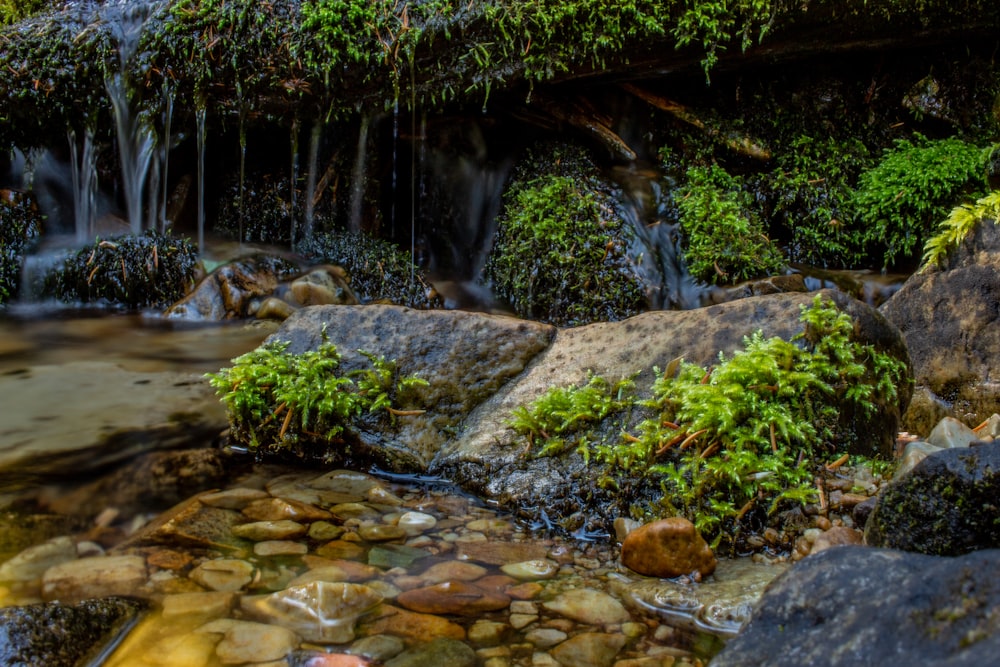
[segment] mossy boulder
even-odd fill
[[[637,268],[636,233],[616,202],[613,185],[601,175],[588,155],[578,147],[546,145],[532,150],[517,170],[506,192],[493,247],[486,264],[485,274],[498,298],[507,302],[519,316],[561,326],[573,326],[595,322],[625,319],[646,309],[644,288]]]
[[[41,227],[41,216],[30,196],[12,191],[0,190],[0,306],[16,296],[20,287],[24,252],[29,242],[39,235]]]
[[[942,556],[956,556],[980,549],[1000,549],[1000,513],[997,508],[1000,495],[1000,443],[989,443],[967,448],[952,448],[933,453],[900,478],[893,480],[883,491],[865,527],[866,542],[870,545]]]
[[[46,277],[47,291],[64,301],[97,302],[133,309],[165,307],[181,298],[193,284],[198,250],[189,240],[150,230],[139,235],[129,235],[96,241],[72,255]]]
[[[332,232],[317,235],[298,246],[299,251],[312,260],[339,266],[346,270],[352,291],[361,303],[388,303],[415,308],[437,308],[442,306],[442,302],[435,294],[429,279],[420,268],[416,266],[410,253],[387,241],[373,236],[343,232]]]

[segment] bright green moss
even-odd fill
[[[843,448],[836,431],[842,406],[852,406],[866,414],[895,399],[898,386],[907,381],[905,364],[869,346],[852,341],[853,322],[849,316],[818,296],[802,313],[803,333],[788,341],[776,337],[765,339],[759,333],[745,339],[744,348],[707,369],[677,360],[659,372],[648,395],[633,394],[631,381],[613,383],[595,376],[583,387],[553,388],[533,403],[516,411],[511,426],[528,440],[530,451],[537,455],[554,455],[575,451],[608,467],[602,482],[612,485],[639,477],[660,489],[660,494],[648,506],[635,508],[638,515],[685,516],[715,545],[732,542],[741,529],[741,519],[751,510],[775,511],[783,502],[807,502],[814,498],[813,480],[820,463],[837,457]],[[633,409],[650,416],[631,428],[627,423]],[[616,429],[601,428],[610,421]]]
[[[954,208],[947,218],[939,225],[937,233],[926,241],[921,272],[937,267],[943,264],[951,251],[957,248],[976,226],[985,220],[992,220],[995,225],[1000,220],[1000,190],[996,190],[972,204],[964,204]]]

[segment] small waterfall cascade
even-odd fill
[[[196,111],[197,177],[197,241],[199,249],[204,249],[205,207],[205,155],[206,133],[206,118],[207,112],[204,105],[200,105]]]
[[[369,130],[372,117],[369,113],[361,116],[358,141],[351,177],[348,229],[352,234],[360,234],[362,227],[362,213],[365,185],[365,171],[367,163],[367,149]],[[393,172],[395,175],[395,160],[393,160]]]
[[[115,29],[120,67],[120,71],[106,78],[105,85],[114,115],[121,168],[120,177],[129,225],[134,234],[156,226],[157,207],[145,207],[147,187],[152,192],[158,191],[158,183],[153,183],[153,176],[159,176],[158,169],[151,165],[159,142],[152,124],[139,113],[132,101],[131,91],[133,84],[127,75],[129,62],[135,54],[146,21],[159,6],[160,2],[132,2],[120,0],[102,7],[103,16]]]
[[[314,233],[314,215],[317,184],[319,163],[319,153],[323,135],[323,124],[319,121],[315,121],[311,130],[308,157],[304,211],[302,236],[304,240],[311,240]],[[292,242],[297,241],[293,236]]]
[[[669,215],[670,184],[658,170],[635,163],[610,169],[609,176],[619,185],[618,199],[619,209],[624,218],[630,222],[636,234],[635,246],[629,253],[636,258],[636,269],[646,288],[650,309],[687,309],[701,306],[706,287],[697,284],[687,271],[683,258],[679,225]]]
[[[71,191],[73,202],[73,216],[75,221],[76,241],[82,244],[92,237],[97,216],[97,194],[98,190],[97,165],[97,150],[93,128],[89,126],[84,130],[82,141],[78,143],[76,132],[73,128],[68,130],[68,141],[70,150],[71,170]]]

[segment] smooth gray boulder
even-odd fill
[[[869,547],[840,546],[807,557],[781,575],[768,587],[744,629],[710,663],[710,667],[908,667],[979,667],[995,663],[1000,651],[1000,579],[992,575],[1000,565],[1000,550],[983,550],[958,558],[944,558]]]

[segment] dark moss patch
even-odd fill
[[[0,191],[0,306],[17,295],[20,286],[23,257],[27,244],[39,235],[41,227],[41,216],[30,196],[10,191]]]

